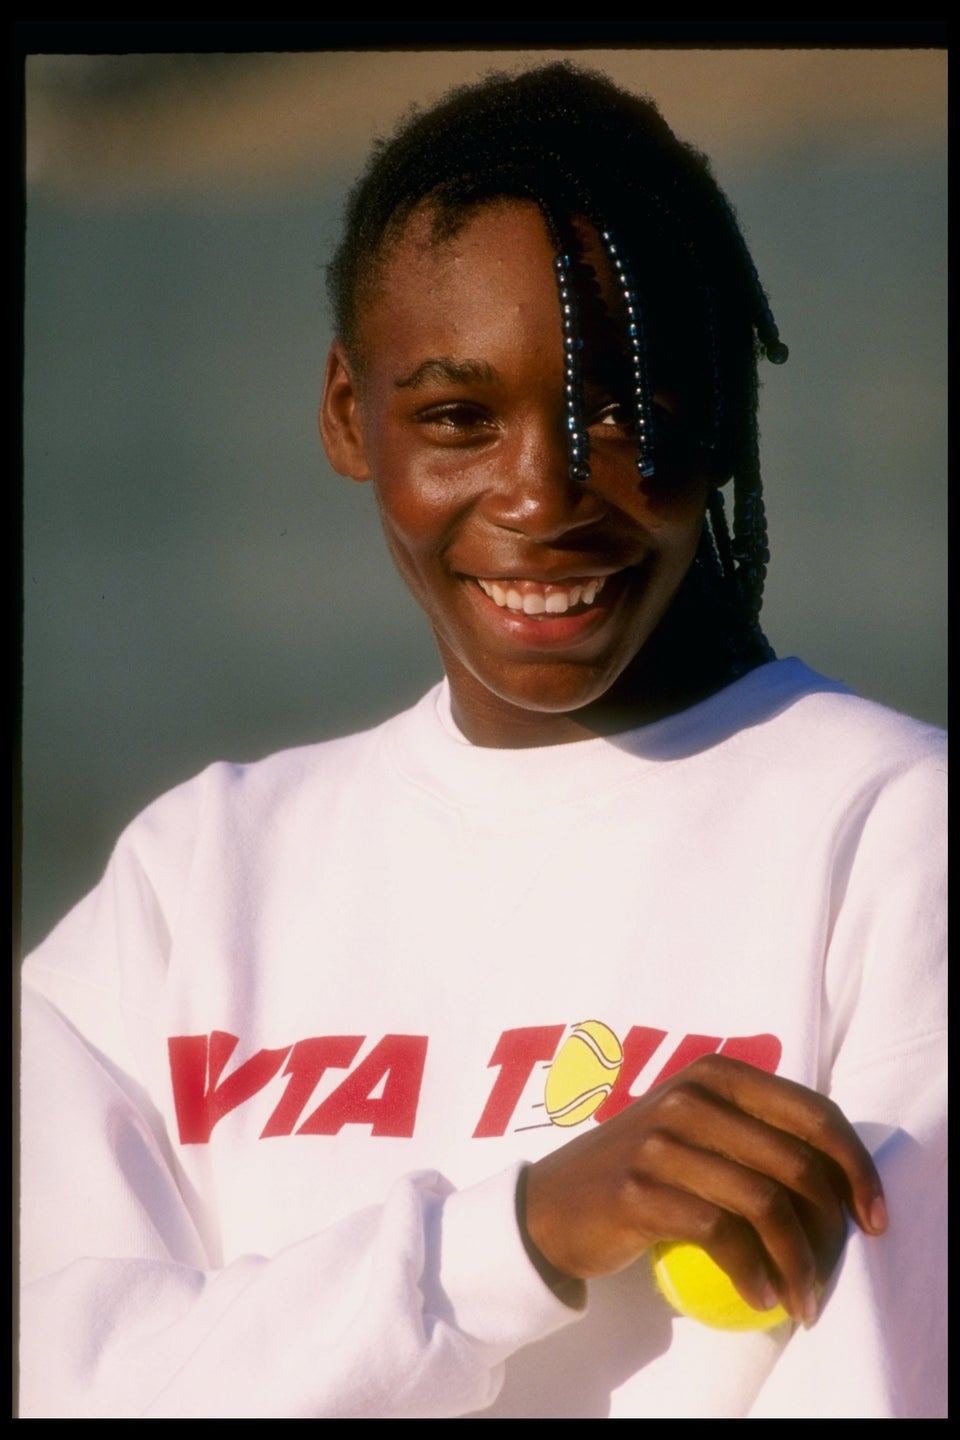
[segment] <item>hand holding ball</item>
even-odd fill
[[[617,1274],[647,1253],[663,1297],[680,1313],[718,1330],[769,1331],[788,1322],[811,1326],[819,1313],[821,1292],[843,1249],[848,1214],[866,1235],[880,1235],[886,1227],[881,1182],[867,1150],[837,1106],[804,1086],[725,1055],[704,1056],[635,1097],[625,1092],[624,1077],[636,1071],[636,1052],[625,1061],[626,1046],[602,1023],[592,1019],[571,1028],[548,1070],[544,1095],[545,1118],[556,1127],[585,1127],[573,1138],[531,1164],[521,1220],[534,1247],[560,1274],[586,1280]],[[702,1221],[718,1220],[717,1205],[753,1228],[752,1265],[777,1263],[765,1281],[759,1270],[751,1280],[751,1244],[717,1251],[719,1266],[703,1248],[682,1237],[699,1213]],[[799,1229],[795,1245],[779,1244],[775,1216],[756,1212],[756,1173],[766,1177],[783,1204],[791,1204]],[[726,1265],[744,1284],[745,1301],[721,1265]],[[798,1152],[808,1160],[801,1182],[796,1181]]]
[[[717,1329],[746,1331],[771,1329],[791,1318],[780,1304],[765,1312],[754,1309],[740,1296],[729,1277],[700,1246],[689,1243],[675,1242],[659,1244],[652,1249],[653,1271],[658,1287],[671,1305],[681,1314]]]
[[[678,1242],[656,1244],[651,1253],[655,1280],[666,1299],[680,1313],[715,1328],[733,1330],[768,1330],[790,1318],[781,1305],[767,1311],[756,1311],[741,1298],[728,1276],[700,1246]],[[545,1086],[544,1107],[553,1126],[575,1127],[597,1112],[611,1094],[621,1072],[624,1057],[622,1045],[614,1032],[601,1021],[587,1020],[573,1026],[550,1067]]]

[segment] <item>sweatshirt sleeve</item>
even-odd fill
[[[398,1179],[382,1206],[365,1209],[269,1258],[249,1254],[218,1270],[210,1264],[159,1139],[125,1080],[49,1003],[26,988],[24,999],[22,1258],[20,1408],[21,1418],[436,1417],[459,1415],[492,1403],[501,1382],[502,1362],[513,1350],[569,1322],[575,1315],[546,1288],[525,1254],[513,1213],[517,1168],[458,1193],[437,1172],[422,1172]]]
[[[524,1250],[515,1215],[516,1166],[461,1192],[433,1170],[399,1177],[382,1200],[268,1255],[246,1254],[220,1263],[219,1242],[175,1152],[157,1104],[142,1037],[150,1027],[150,994],[161,994],[164,938],[176,910],[176,890],[142,862],[150,821],[137,829],[138,844],[122,841],[100,886],[25,964],[22,985],[20,1414],[22,1418],[447,1417],[484,1408],[499,1393],[505,1357],[577,1318],[540,1278]],[[130,958],[128,975],[116,975],[117,934]]]
[[[944,777],[942,760],[919,766],[885,789],[849,839],[849,856],[838,855],[837,889],[825,980],[824,1088],[852,1121],[877,1162],[884,1184],[890,1224],[883,1237],[866,1237],[854,1226],[814,1327],[795,1332],[750,1413],[757,1418],[938,1418],[946,1415],[946,1123]]]

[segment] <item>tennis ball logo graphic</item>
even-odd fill
[[[772,1329],[790,1318],[781,1305],[767,1311],[755,1310],[740,1296],[729,1277],[701,1247],[690,1243],[674,1242],[655,1245],[651,1253],[655,1280],[662,1294],[678,1312],[713,1328],[739,1331]]]
[[[545,1090],[545,1107],[550,1120],[557,1125],[567,1127],[577,1125],[592,1115],[610,1094],[622,1068],[623,1052],[617,1036],[602,1022],[590,1020],[578,1024],[564,1042],[548,1073]]]

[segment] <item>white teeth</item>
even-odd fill
[[[522,579],[503,581],[477,579],[481,589],[501,608],[533,616],[562,614],[579,604],[592,605],[603,588],[608,577],[602,576],[568,584],[552,582],[545,583]]]

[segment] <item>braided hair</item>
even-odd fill
[[[428,205],[436,242],[454,236],[480,206],[506,198],[536,203],[556,247],[555,269],[562,316],[570,474],[577,481],[589,480],[589,447],[579,360],[589,328],[609,323],[592,268],[585,263],[574,217],[585,218],[598,233],[620,290],[623,330],[620,347],[628,363],[640,476],[647,481],[657,472],[658,450],[666,444],[652,401],[653,385],[681,377],[692,403],[689,427],[714,476],[701,543],[680,603],[721,612],[726,674],[732,677],[773,656],[758,622],[769,555],[759,460],[757,405],[759,355],[779,365],[788,355],[737,220],[704,155],[675,136],[652,101],[622,90],[600,74],[563,62],[455,89],[429,111],[415,110],[390,140],[379,142],[348,200],[343,237],[328,270],[328,290],[339,337],[356,364],[363,366],[360,320],[390,249],[415,209]],[[733,529],[728,528],[721,485],[733,479]]]

